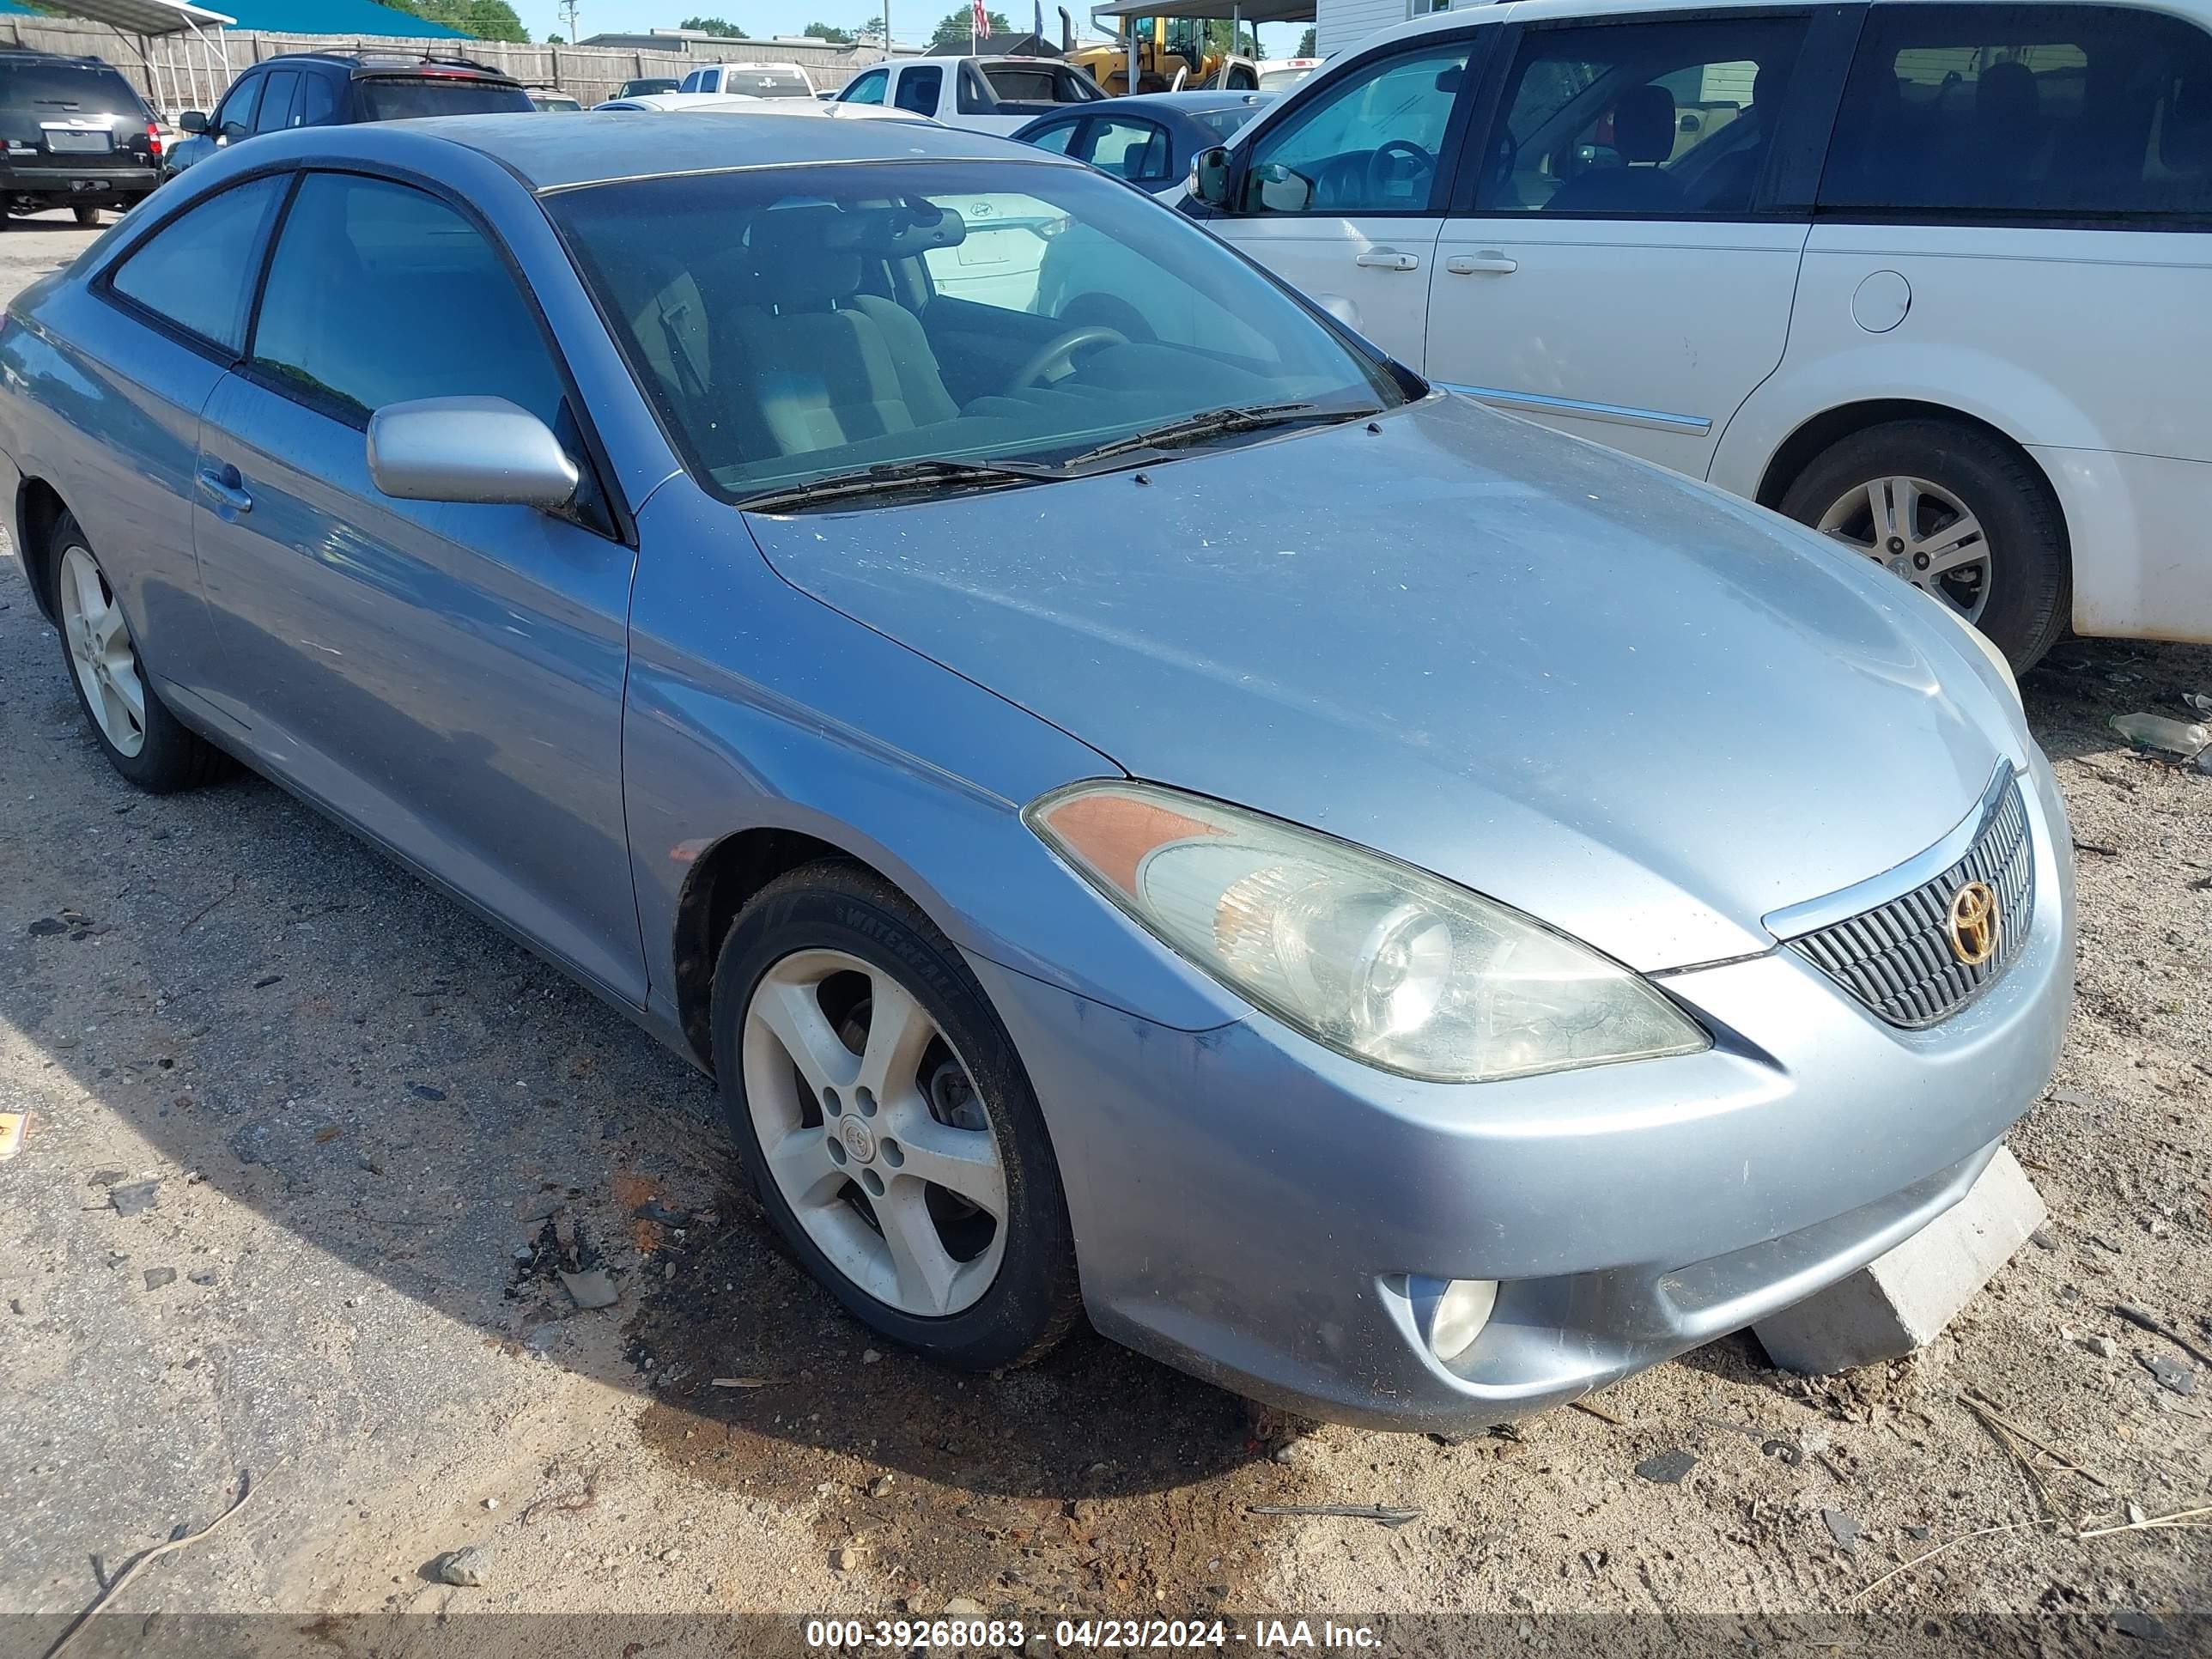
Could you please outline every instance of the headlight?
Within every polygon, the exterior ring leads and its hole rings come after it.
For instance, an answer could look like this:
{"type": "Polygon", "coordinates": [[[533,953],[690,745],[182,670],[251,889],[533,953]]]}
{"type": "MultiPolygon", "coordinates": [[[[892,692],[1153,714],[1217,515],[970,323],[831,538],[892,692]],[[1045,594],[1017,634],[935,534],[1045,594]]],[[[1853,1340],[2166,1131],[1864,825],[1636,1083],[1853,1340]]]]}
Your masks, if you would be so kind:
{"type": "Polygon", "coordinates": [[[1644,980],[1515,911],[1411,866],[1278,820],[1152,785],[1099,781],[1077,785],[1034,802],[1024,817],[1048,843],[1149,932],[1244,997],[1325,1046],[1384,1070],[1438,1081],[1486,1081],[1608,1062],[1691,1053],[1710,1046],[1706,1034],[1644,980]]]}

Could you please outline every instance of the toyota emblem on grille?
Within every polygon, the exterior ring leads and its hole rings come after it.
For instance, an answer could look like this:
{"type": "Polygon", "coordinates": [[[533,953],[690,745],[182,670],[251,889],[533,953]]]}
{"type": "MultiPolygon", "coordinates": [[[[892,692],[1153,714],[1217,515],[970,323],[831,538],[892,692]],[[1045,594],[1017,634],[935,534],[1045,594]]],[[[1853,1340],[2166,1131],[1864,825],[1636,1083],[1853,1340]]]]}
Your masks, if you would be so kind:
{"type": "Polygon", "coordinates": [[[1960,963],[1971,967],[1984,963],[1994,955],[1999,939],[2001,921],[1996,894],[1987,884],[1978,880],[1966,883],[1953,896],[1946,919],[1945,931],[1950,948],[1960,963]]]}

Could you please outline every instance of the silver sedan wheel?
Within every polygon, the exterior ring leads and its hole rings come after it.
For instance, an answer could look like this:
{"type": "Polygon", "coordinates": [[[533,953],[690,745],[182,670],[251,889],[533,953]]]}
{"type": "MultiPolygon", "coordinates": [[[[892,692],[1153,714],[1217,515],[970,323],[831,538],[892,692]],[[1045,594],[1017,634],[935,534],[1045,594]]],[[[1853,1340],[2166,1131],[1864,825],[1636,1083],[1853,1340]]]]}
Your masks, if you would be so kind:
{"type": "Polygon", "coordinates": [[[89,550],[79,544],[64,550],[59,566],[59,607],[70,657],[89,710],[109,744],[125,758],[137,757],[144,744],[145,693],[136,654],[121,611],[89,550]]]}
{"type": "Polygon", "coordinates": [[[1991,552],[1978,520],[1955,495],[1926,479],[1892,475],[1855,486],[1824,512],[1816,527],[1944,602],[1971,623],[1978,622],[1987,605],[1990,590],[1991,552]]]}
{"type": "Polygon", "coordinates": [[[741,1049],[745,1100],[767,1170],[793,1214],[831,1264],[871,1297],[910,1316],[942,1318],[972,1306],[991,1285],[1002,1260],[1008,1206],[1005,1176],[987,1106],[966,1065],[915,997],[887,971],[841,951],[813,949],[782,957],[761,978],[745,1012],[741,1049]]]}

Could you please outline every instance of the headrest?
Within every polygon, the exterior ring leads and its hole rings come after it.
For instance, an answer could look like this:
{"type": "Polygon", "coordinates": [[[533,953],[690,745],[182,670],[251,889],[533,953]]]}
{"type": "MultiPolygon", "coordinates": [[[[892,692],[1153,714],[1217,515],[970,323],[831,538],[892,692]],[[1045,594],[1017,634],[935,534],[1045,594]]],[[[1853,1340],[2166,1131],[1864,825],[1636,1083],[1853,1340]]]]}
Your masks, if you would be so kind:
{"type": "Polygon", "coordinates": [[[2039,95],[2033,73],[2024,64],[2012,60],[1990,65],[1982,70],[1976,87],[1974,106],[1977,118],[1983,123],[2008,127],[2032,124],[2039,115],[2039,95]]]}
{"type": "Polygon", "coordinates": [[[824,309],[860,289],[864,259],[912,258],[932,249],[958,246],[966,237],[963,217],[925,202],[910,205],[847,210],[821,204],[773,208],[755,220],[748,240],[765,297],[781,309],[824,309]]]}
{"type": "Polygon", "coordinates": [[[1672,92],[1662,85],[1647,84],[1631,88],[1621,95],[1613,112],[1613,148],[1624,161],[1633,163],[1665,161],[1672,154],[1675,135],[1675,102],[1672,92]]]}

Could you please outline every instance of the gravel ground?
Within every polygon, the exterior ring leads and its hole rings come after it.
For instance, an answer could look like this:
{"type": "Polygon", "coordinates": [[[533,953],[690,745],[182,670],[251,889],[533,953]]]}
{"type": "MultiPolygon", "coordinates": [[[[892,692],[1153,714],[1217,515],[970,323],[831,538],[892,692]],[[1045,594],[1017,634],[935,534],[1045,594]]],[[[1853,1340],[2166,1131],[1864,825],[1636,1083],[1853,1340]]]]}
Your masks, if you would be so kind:
{"type": "MultiPolygon", "coordinates": [[[[2203,1532],[2128,1524],[2212,1504],[2212,1376],[2178,1346],[2115,1318],[2114,1302],[2142,1303],[2212,1349],[2212,1201],[2203,1115],[2212,1076],[2212,777],[2128,753],[2105,720],[2212,689],[2212,651],[2070,642],[2028,680],[2026,700],[2075,813],[2084,927],[2079,1010],[2055,1085],[2013,1139],[2053,1218],[1943,1338],[1910,1361],[1809,1384],[1771,1371],[1747,1336],[1721,1342],[1569,1411],[1458,1444],[1289,1425],[1086,1335],[1024,1373],[957,1379],[871,1341],[787,1261],[727,1178],[710,1086],[550,969],[265,783],[247,778],[167,800],[137,796],[102,763],[17,571],[0,568],[0,1110],[31,1114],[26,1149],[0,1176],[0,1613],[49,1614],[46,1626],[0,1623],[0,1651],[38,1651],[137,1553],[222,1513],[251,1474],[250,1504],[209,1540],[152,1565],[115,1598],[134,1637],[148,1613],[280,1613],[301,1645],[361,1652],[446,1651],[435,1613],[937,1612],[956,1598],[1021,1612],[1498,1613],[1502,1638],[1625,1652],[1656,1613],[1729,1614],[1831,1648],[1860,1638],[2151,1651],[2210,1601],[2203,1532]],[[552,1273],[569,1240],[609,1268],[621,1303],[580,1313],[552,1273]],[[1412,1524],[1251,1514],[1253,1505],[1376,1502],[1420,1511],[1412,1524]],[[2027,1468],[1961,1401],[1968,1390],[2056,1454],[2027,1468]],[[435,1559],[467,1545],[489,1553],[480,1589],[440,1584],[435,1559]],[[1646,1614],[1602,1633],[1533,1614],[1646,1614]],[[1638,1472],[1670,1451],[1692,1460],[1671,1484],[1638,1472]],[[635,1217],[649,1201],[691,1218],[681,1228],[635,1217]],[[2024,1614],[2073,1623],[1973,1625],[1972,1616],[2024,1614]]],[[[82,246],[83,234],[35,221],[0,240],[0,286],[15,287],[82,246]]]]}

